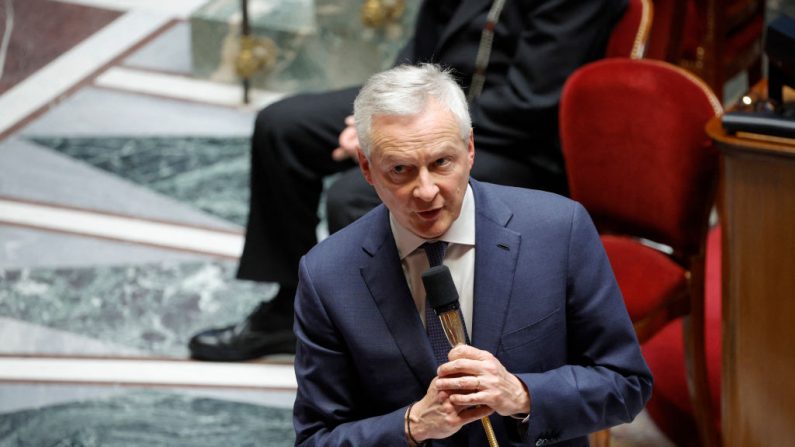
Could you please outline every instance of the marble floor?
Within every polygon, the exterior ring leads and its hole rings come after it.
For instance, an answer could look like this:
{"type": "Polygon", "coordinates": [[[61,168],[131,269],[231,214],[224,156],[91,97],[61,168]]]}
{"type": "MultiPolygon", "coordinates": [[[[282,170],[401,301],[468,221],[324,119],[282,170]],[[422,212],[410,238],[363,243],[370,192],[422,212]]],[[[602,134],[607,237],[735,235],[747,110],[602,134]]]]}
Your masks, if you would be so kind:
{"type": "Polygon", "coordinates": [[[240,320],[255,304],[276,294],[276,285],[234,280],[247,210],[248,138],[256,111],[284,93],[256,91],[249,106],[240,104],[241,87],[192,78],[189,16],[204,0],[142,1],[101,1],[0,0],[0,187],[0,446],[35,445],[293,445],[291,409],[296,389],[290,356],[239,364],[215,364],[187,361],[186,339],[200,328],[240,320]]]}
{"type": "MultiPolygon", "coordinates": [[[[195,446],[236,445],[292,445],[293,437],[290,411],[296,390],[291,358],[279,356],[242,364],[211,364],[187,360],[186,342],[192,333],[207,326],[239,321],[258,302],[275,296],[277,285],[235,280],[234,275],[247,211],[248,141],[256,111],[287,92],[255,90],[250,105],[241,104],[242,88],[192,76],[190,15],[206,0],[0,0],[0,319],[0,446],[35,445],[176,445],[195,446]]],[[[635,423],[613,430],[614,446],[671,446],[644,413],[635,423]]]]}

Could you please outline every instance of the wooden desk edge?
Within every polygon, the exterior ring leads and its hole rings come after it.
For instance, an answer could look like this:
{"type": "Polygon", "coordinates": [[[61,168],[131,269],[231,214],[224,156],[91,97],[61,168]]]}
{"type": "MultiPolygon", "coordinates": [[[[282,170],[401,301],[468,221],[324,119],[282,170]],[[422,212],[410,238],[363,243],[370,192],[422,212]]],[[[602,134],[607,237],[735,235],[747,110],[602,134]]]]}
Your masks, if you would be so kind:
{"type": "Polygon", "coordinates": [[[708,136],[718,143],[721,148],[725,151],[758,153],[763,152],[774,155],[789,157],[795,156],[795,139],[793,144],[786,144],[777,142],[765,141],[761,139],[741,138],[734,135],[727,134],[722,125],[721,120],[721,116],[716,116],[708,122],[705,129],[708,136]]]}

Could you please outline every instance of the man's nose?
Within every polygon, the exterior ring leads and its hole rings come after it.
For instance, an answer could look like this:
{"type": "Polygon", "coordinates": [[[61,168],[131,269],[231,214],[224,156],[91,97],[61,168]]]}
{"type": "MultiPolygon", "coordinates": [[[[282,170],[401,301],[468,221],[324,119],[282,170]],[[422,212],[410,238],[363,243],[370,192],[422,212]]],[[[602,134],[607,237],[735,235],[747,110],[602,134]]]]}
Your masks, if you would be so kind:
{"type": "Polygon", "coordinates": [[[414,189],[414,194],[415,198],[428,202],[432,201],[436,196],[438,194],[439,190],[433,175],[426,169],[421,169],[419,173],[416,186],[414,189]]]}

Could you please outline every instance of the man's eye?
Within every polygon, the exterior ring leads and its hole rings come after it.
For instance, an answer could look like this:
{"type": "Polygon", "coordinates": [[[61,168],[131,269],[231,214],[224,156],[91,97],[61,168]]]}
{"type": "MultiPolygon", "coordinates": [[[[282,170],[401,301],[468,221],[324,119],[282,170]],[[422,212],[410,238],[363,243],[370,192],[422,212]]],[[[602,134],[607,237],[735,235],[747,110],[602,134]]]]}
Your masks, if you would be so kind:
{"type": "Polygon", "coordinates": [[[442,167],[447,165],[450,163],[450,159],[448,158],[440,158],[435,161],[436,166],[442,167]]]}
{"type": "Polygon", "coordinates": [[[397,165],[392,167],[392,172],[396,174],[400,174],[404,172],[405,172],[406,169],[405,166],[401,165],[397,165]]]}

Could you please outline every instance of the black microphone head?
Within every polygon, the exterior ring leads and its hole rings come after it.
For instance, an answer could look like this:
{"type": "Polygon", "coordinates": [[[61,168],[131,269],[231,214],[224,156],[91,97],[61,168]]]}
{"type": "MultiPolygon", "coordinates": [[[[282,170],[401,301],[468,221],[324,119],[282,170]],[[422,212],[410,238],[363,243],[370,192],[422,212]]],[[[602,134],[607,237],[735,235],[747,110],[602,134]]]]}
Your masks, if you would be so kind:
{"type": "Polygon", "coordinates": [[[422,279],[426,292],[426,298],[427,302],[437,313],[448,310],[458,308],[458,303],[459,297],[448,266],[440,265],[429,269],[422,274],[422,279]]]}

